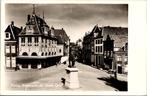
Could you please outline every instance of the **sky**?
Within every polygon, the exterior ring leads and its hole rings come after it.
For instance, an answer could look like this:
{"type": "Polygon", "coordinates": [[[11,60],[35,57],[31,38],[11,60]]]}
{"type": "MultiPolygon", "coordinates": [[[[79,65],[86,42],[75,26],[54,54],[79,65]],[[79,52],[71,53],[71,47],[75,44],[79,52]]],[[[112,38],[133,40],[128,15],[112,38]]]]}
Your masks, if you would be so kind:
{"type": "MultiPolygon", "coordinates": [[[[35,4],[35,12],[38,16],[43,17],[43,11],[44,13],[45,20],[50,27],[52,26],[56,29],[60,29],[63,28],[66,32],[69,37],[70,37],[72,43],[84,36],[86,32],[92,31],[95,25],[102,26],[109,26],[124,27],[128,27],[128,5],[126,4],[35,4]]],[[[32,14],[33,9],[33,5],[31,4],[6,4],[5,7],[5,21],[6,27],[12,22],[10,21],[14,21],[15,26],[19,27],[23,26],[24,28],[27,20],[27,16],[28,14],[32,14]]]]}

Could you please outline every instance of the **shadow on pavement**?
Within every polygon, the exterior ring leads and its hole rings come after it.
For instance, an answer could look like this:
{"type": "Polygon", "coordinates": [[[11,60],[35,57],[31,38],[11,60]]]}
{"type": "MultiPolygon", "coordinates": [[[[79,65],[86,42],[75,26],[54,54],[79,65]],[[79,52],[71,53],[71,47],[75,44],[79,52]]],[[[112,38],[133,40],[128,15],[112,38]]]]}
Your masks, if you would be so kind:
{"type": "Polygon", "coordinates": [[[127,85],[128,85],[126,81],[121,81],[116,79],[112,77],[104,77],[100,78],[97,78],[97,79],[105,81],[105,84],[115,88],[119,90],[120,91],[128,91],[128,89],[127,85]]]}

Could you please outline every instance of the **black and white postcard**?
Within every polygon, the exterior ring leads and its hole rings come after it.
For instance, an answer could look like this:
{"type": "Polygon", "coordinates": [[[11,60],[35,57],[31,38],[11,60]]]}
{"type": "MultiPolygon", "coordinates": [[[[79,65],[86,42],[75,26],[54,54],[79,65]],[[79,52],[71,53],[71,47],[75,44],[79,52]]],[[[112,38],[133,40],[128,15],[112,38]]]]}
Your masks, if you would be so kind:
{"type": "MultiPolygon", "coordinates": [[[[109,0],[113,2],[80,2],[74,3],[74,1],[68,2],[65,1],[60,3],[58,2],[45,2],[47,1],[33,2],[33,0],[28,2],[20,2],[15,1],[5,2],[3,1],[1,5],[1,49],[1,67],[2,71],[1,88],[3,94],[8,94],[4,91],[13,92],[32,92],[36,95],[36,92],[47,92],[47,94],[56,94],[56,92],[62,93],[65,92],[75,92],[76,94],[82,92],[90,92],[87,94],[93,93],[97,94],[101,93],[106,95],[115,94],[119,94],[122,92],[128,94],[134,91],[129,86],[135,83],[131,82],[141,83],[141,81],[132,81],[131,77],[135,75],[134,79],[140,77],[140,80],[144,75],[140,76],[144,69],[137,68],[138,65],[143,66],[140,68],[145,68],[144,64],[145,60],[139,61],[145,56],[145,53],[141,56],[142,51],[146,52],[144,44],[138,43],[138,39],[144,39],[143,33],[145,34],[144,30],[140,30],[140,32],[133,32],[136,23],[138,24],[140,19],[143,21],[140,17],[136,19],[137,15],[133,20],[134,10],[132,8],[135,3],[131,2],[125,2],[109,0]],[[134,70],[138,71],[143,70],[137,73],[139,74],[134,73],[133,74],[134,70]],[[102,92],[109,92],[105,93],[102,92]]],[[[136,11],[138,12],[139,8],[137,6],[136,11]]],[[[140,25],[136,25],[139,27],[135,31],[139,29],[140,25]]],[[[140,5],[145,6],[142,4],[143,0],[140,5]]],[[[137,87],[135,84],[133,87],[137,87]]]]}

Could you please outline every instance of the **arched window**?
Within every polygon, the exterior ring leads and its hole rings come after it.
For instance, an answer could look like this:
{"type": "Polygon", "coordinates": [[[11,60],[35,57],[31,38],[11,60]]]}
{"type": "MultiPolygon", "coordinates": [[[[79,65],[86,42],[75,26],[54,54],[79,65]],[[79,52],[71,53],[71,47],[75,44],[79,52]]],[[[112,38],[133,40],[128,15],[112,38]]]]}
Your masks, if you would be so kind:
{"type": "Polygon", "coordinates": [[[44,53],[42,53],[41,56],[44,56],[44,53]]]}
{"type": "Polygon", "coordinates": [[[50,52],[47,54],[50,55],[50,52]]]}
{"type": "Polygon", "coordinates": [[[26,56],[27,56],[29,55],[25,52],[21,55],[26,56]]]}
{"type": "Polygon", "coordinates": [[[61,53],[61,49],[59,49],[59,53],[61,53]]]}
{"type": "Polygon", "coordinates": [[[34,52],[30,55],[33,56],[37,56],[37,53],[34,52]]]}
{"type": "Polygon", "coordinates": [[[47,56],[47,52],[46,51],[45,56],[47,56]]]}

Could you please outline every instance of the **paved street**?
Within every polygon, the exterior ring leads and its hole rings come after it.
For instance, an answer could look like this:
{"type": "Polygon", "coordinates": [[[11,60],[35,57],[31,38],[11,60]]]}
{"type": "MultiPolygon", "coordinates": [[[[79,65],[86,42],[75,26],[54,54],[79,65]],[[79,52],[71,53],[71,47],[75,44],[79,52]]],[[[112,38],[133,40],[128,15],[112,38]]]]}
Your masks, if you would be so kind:
{"type": "MultiPolygon", "coordinates": [[[[68,64],[67,65],[61,64],[56,66],[54,66],[47,68],[39,70],[37,69],[33,69],[29,70],[25,69],[18,71],[7,70],[6,72],[7,80],[7,89],[12,90],[30,90],[28,91],[35,90],[41,90],[58,91],[65,90],[69,90],[71,89],[67,89],[62,86],[61,79],[63,77],[65,77],[65,68],[67,68],[68,64]]],[[[79,76],[80,88],[78,89],[73,90],[76,91],[114,91],[118,90],[118,89],[114,87],[107,84],[106,85],[106,81],[102,78],[109,78],[110,76],[109,74],[102,70],[99,70],[90,66],[86,65],[76,62],[76,66],[79,70],[79,76]]],[[[127,77],[123,76],[118,76],[119,77],[117,78],[122,77],[119,79],[126,80],[127,77]]]]}

